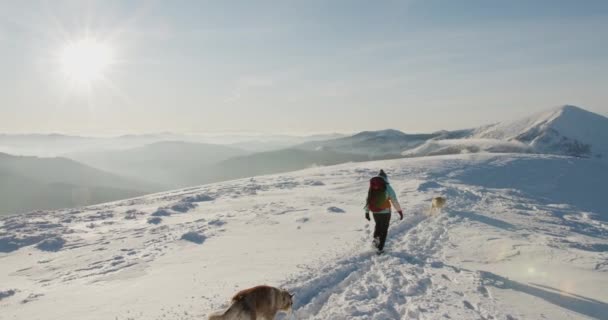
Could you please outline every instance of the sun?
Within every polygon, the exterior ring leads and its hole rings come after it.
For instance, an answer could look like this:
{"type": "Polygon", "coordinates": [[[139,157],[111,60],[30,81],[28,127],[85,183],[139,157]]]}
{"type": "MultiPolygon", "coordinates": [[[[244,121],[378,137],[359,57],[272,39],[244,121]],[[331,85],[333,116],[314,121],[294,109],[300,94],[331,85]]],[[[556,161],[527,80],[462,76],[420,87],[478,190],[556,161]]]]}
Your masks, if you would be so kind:
{"type": "Polygon", "coordinates": [[[73,84],[90,86],[95,82],[104,78],[109,69],[115,62],[113,49],[110,44],[95,38],[83,38],[67,43],[60,51],[58,57],[59,66],[61,71],[68,80],[73,84]]]}

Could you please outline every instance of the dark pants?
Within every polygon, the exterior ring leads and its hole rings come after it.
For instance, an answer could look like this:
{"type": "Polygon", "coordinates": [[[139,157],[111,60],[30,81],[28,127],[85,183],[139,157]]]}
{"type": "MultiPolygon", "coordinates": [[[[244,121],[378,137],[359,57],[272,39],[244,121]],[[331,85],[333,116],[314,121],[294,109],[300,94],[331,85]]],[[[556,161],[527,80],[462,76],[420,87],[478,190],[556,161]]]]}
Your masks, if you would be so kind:
{"type": "Polygon", "coordinates": [[[373,217],[376,223],[375,228],[373,235],[374,238],[378,237],[380,241],[378,248],[379,250],[383,250],[387,236],[391,215],[390,213],[382,213],[376,214],[374,212],[373,217]]]}

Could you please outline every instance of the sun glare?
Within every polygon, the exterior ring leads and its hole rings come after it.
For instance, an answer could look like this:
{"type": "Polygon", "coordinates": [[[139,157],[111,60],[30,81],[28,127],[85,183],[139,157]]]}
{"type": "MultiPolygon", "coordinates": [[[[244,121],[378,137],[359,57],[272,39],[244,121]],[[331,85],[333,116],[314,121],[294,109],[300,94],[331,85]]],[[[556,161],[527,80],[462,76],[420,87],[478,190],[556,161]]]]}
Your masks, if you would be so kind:
{"type": "Polygon", "coordinates": [[[94,82],[103,78],[108,69],[114,62],[113,51],[110,45],[99,40],[91,38],[86,38],[68,43],[61,51],[59,55],[59,63],[62,72],[72,84],[83,85],[90,85],[94,82]]]}

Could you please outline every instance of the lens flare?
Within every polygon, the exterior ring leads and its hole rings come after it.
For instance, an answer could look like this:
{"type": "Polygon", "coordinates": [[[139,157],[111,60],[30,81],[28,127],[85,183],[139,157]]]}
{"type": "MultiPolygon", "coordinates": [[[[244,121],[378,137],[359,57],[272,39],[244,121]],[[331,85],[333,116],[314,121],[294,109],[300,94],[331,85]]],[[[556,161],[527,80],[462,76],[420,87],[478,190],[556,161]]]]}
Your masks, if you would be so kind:
{"type": "Polygon", "coordinates": [[[62,49],[59,55],[59,63],[61,71],[72,84],[89,86],[96,81],[103,79],[110,66],[115,62],[114,57],[114,53],[111,45],[97,39],[91,38],[84,38],[69,43],[62,49]]]}

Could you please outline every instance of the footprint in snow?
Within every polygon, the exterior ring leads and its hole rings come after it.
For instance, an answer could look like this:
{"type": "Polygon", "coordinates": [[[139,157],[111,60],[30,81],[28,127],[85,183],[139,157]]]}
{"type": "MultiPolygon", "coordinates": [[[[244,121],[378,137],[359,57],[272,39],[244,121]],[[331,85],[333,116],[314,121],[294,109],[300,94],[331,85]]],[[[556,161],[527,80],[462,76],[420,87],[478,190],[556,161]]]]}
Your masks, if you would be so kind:
{"type": "Polygon", "coordinates": [[[162,221],[163,220],[159,217],[151,217],[153,218],[149,218],[147,221],[148,224],[160,224],[162,221]]]}
{"type": "Polygon", "coordinates": [[[465,307],[472,310],[476,310],[474,306],[468,301],[466,300],[464,300],[463,303],[465,307]]]}
{"type": "Polygon", "coordinates": [[[159,208],[154,212],[150,215],[154,217],[166,216],[170,216],[171,214],[171,212],[170,212],[164,208],[159,208]]]}
{"type": "Polygon", "coordinates": [[[199,195],[190,196],[183,199],[182,198],[182,202],[206,202],[215,200],[214,198],[205,194],[197,194],[199,195]]]}
{"type": "Polygon", "coordinates": [[[183,240],[189,241],[198,244],[202,244],[206,239],[206,237],[200,233],[192,231],[193,232],[188,232],[182,235],[181,238],[183,240]]]}
{"type": "Polygon", "coordinates": [[[197,207],[197,204],[196,204],[192,202],[181,201],[179,202],[174,204],[169,208],[172,209],[174,211],[182,213],[185,213],[197,207]]]}
{"type": "Polygon", "coordinates": [[[482,285],[477,288],[478,292],[482,294],[484,297],[488,298],[490,296],[489,293],[488,289],[484,286],[482,285]]]}
{"type": "Polygon", "coordinates": [[[124,220],[133,220],[137,219],[138,216],[147,214],[145,212],[141,212],[134,209],[132,209],[125,212],[124,220]]]}
{"type": "Polygon", "coordinates": [[[0,291],[0,300],[13,296],[19,290],[14,289],[10,289],[12,290],[0,291]]]}
{"type": "Polygon", "coordinates": [[[298,219],[297,218],[296,222],[301,223],[305,223],[311,220],[309,219],[311,218],[306,217],[303,217],[298,219]]]}
{"type": "Polygon", "coordinates": [[[224,221],[219,219],[215,219],[210,221],[209,220],[208,225],[217,226],[217,227],[225,225],[227,223],[224,221]]]}
{"type": "Polygon", "coordinates": [[[342,209],[337,207],[332,206],[332,207],[327,208],[327,212],[332,213],[344,213],[346,212],[342,209]]]}
{"type": "Polygon", "coordinates": [[[25,304],[34,301],[39,299],[37,298],[44,296],[44,294],[30,294],[27,298],[21,301],[21,304],[25,304]]]}

